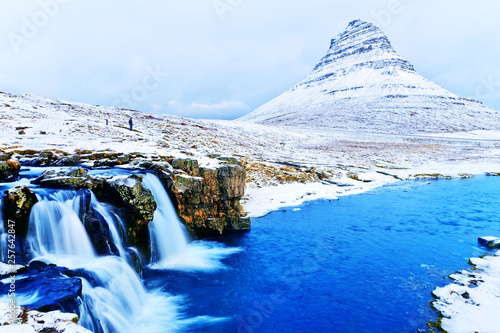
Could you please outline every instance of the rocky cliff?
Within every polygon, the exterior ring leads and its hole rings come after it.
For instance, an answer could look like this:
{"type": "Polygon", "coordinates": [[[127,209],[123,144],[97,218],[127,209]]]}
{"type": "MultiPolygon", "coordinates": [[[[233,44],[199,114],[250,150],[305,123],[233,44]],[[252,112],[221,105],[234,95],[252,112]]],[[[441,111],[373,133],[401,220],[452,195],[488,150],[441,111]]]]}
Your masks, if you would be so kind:
{"type": "Polygon", "coordinates": [[[222,234],[230,231],[250,229],[250,220],[243,217],[240,201],[244,194],[246,172],[238,161],[230,161],[235,164],[224,165],[214,168],[199,167],[197,160],[183,159],[173,160],[173,165],[178,168],[175,174],[172,188],[179,215],[188,227],[194,237],[222,234]]]}

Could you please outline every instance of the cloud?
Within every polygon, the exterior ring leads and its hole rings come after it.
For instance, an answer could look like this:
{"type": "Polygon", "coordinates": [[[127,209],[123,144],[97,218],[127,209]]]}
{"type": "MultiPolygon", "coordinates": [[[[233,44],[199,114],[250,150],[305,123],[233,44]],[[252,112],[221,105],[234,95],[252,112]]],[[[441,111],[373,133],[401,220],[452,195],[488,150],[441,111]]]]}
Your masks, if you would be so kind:
{"type": "Polygon", "coordinates": [[[211,104],[194,102],[184,105],[175,101],[170,101],[168,104],[168,112],[173,111],[172,113],[180,116],[192,118],[211,118],[231,120],[242,116],[251,111],[249,107],[246,103],[239,101],[231,101],[226,100],[211,104]]]}
{"type": "MultiPolygon", "coordinates": [[[[496,16],[500,9],[500,1],[484,0],[480,6],[473,2],[449,0],[361,0],[357,1],[317,0],[306,2],[299,0],[278,0],[270,2],[262,0],[242,1],[217,0],[233,6],[221,18],[211,0],[171,1],[146,0],[139,2],[116,0],[36,0],[26,6],[25,1],[0,1],[0,58],[5,66],[0,67],[0,90],[39,95],[107,106],[142,83],[146,68],[160,68],[169,74],[160,85],[137,103],[137,109],[151,111],[153,105],[164,105],[162,112],[206,118],[213,117],[236,118],[246,111],[250,112],[283,92],[304,78],[327,51],[330,41],[347,26],[348,22],[358,18],[379,23],[399,54],[410,61],[421,74],[457,94],[473,96],[478,85],[477,76],[492,75],[498,81],[500,69],[497,65],[500,44],[492,42],[497,39],[500,23],[496,16]],[[65,3],[16,53],[9,43],[9,32],[21,33],[24,25],[42,10],[40,3],[65,3]],[[176,107],[168,106],[168,101],[179,101],[176,107]]],[[[490,98],[485,103],[500,109],[500,99],[490,98]]],[[[496,89],[490,96],[497,96],[496,89]]]]}

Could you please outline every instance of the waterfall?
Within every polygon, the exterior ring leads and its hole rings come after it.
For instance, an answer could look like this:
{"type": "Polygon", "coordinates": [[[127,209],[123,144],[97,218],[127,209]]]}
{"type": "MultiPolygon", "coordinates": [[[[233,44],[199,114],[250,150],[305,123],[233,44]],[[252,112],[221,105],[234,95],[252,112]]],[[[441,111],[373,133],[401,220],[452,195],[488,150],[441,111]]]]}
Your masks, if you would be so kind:
{"type": "Polygon", "coordinates": [[[237,248],[228,248],[223,245],[216,242],[205,242],[203,241],[191,242],[187,229],[178,218],[174,207],[167,193],[160,180],[154,174],[147,174],[143,176],[143,185],[151,191],[157,204],[157,208],[153,220],[148,226],[149,227],[151,251],[151,267],[157,269],[195,270],[212,271],[226,267],[219,261],[234,253],[240,252],[243,249],[237,248]]]}
{"type": "Polygon", "coordinates": [[[74,192],[69,192],[55,198],[60,200],[52,200],[48,197],[43,198],[33,206],[30,217],[29,228],[29,242],[33,253],[35,257],[70,256],[81,256],[87,258],[95,257],[95,253],[92,246],[91,242],[81,221],[75,210],[79,210],[80,197],[74,192]],[[72,193],[74,198],[68,199],[68,193],[72,193]]]}
{"type": "MultiPolygon", "coordinates": [[[[226,319],[203,316],[192,318],[181,318],[179,310],[185,301],[182,297],[175,297],[159,290],[147,291],[140,278],[128,263],[130,251],[136,251],[136,248],[126,248],[123,236],[127,232],[122,219],[113,212],[113,207],[98,201],[94,195],[86,191],[36,189],[38,202],[32,207],[26,241],[35,260],[39,260],[69,268],[78,275],[82,275],[82,291],[79,324],[94,332],[102,333],[127,332],[169,332],[226,319]],[[100,222],[108,225],[110,239],[118,250],[119,256],[98,256],[82,221],[89,207],[97,214],[100,222]]],[[[241,251],[237,248],[227,248],[217,242],[191,242],[187,229],[179,220],[172,203],[159,179],[150,173],[144,176],[144,186],[151,190],[158,207],[149,226],[151,241],[152,263],[162,269],[197,270],[204,270],[208,271],[225,267],[219,261],[232,253],[241,251]]],[[[5,248],[7,235],[3,223],[0,224],[1,248],[5,248]]],[[[20,295],[17,301],[27,300],[35,295],[20,295]]],[[[3,202],[0,199],[0,221],[4,222],[1,215],[3,202]]]]}
{"type": "Polygon", "coordinates": [[[184,254],[190,241],[188,232],[185,226],[179,221],[174,207],[168,195],[159,179],[154,174],[146,174],[143,178],[143,185],[151,191],[157,204],[157,208],[155,212],[153,221],[149,225],[151,252],[151,262],[159,262],[164,260],[180,258],[184,254]]]}
{"type": "MultiPolygon", "coordinates": [[[[76,192],[66,191],[61,191],[51,194],[45,193],[38,203],[33,206],[30,221],[28,240],[36,259],[50,262],[73,269],[84,269],[90,277],[82,278],[82,304],[80,308],[80,324],[94,332],[125,332],[140,331],[137,327],[145,326],[144,322],[154,321],[156,317],[160,316],[171,322],[170,326],[174,326],[178,316],[177,306],[174,306],[175,302],[169,299],[164,295],[148,294],[141,280],[132,268],[122,258],[115,256],[97,257],[93,248],[90,239],[78,215],[81,207],[81,195],[76,192]],[[162,305],[150,310],[149,304],[162,305]]],[[[91,206],[102,214],[109,226],[120,252],[125,251],[117,230],[114,225],[112,214],[92,196],[91,206]]],[[[165,332],[165,326],[150,329],[150,331],[165,332]]]]}
{"type": "Polygon", "coordinates": [[[122,236],[121,238],[117,225],[121,231],[125,229],[122,219],[116,214],[110,211],[109,207],[102,203],[98,201],[94,194],[91,191],[91,197],[90,206],[103,217],[107,224],[109,228],[112,240],[119,252],[120,257],[129,263],[129,256],[123,245],[122,236]]]}

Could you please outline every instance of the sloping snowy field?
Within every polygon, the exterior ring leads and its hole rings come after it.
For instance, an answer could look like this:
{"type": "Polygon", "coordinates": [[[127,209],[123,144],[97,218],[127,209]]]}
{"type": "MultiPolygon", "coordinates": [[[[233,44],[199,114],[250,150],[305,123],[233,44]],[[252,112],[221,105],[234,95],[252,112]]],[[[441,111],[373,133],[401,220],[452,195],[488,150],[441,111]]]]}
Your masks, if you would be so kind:
{"type": "Polygon", "coordinates": [[[500,132],[478,131],[465,133],[416,135],[398,135],[331,129],[284,128],[233,121],[196,120],[166,115],[160,116],[136,111],[74,103],[27,95],[0,93],[0,150],[7,152],[26,149],[39,150],[52,149],[72,153],[76,150],[113,151],[125,153],[140,152],[147,155],[163,157],[192,157],[198,159],[201,165],[211,165],[218,163],[208,155],[217,154],[239,157],[247,170],[247,194],[244,206],[251,216],[259,216],[272,210],[320,198],[331,198],[346,194],[357,193],[392,182],[418,175],[435,174],[457,177],[464,174],[477,174],[500,171],[500,132]],[[134,131],[128,130],[128,121],[131,116],[134,122],[134,131]],[[109,126],[104,122],[108,112],[110,116],[109,126]]]}

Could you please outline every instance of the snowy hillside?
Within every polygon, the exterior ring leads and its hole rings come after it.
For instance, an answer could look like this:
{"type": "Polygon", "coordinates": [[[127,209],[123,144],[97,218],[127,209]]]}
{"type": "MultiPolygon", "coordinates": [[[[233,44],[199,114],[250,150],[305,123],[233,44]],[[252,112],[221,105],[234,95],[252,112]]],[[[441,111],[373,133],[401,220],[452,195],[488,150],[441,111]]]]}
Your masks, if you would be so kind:
{"type": "Polygon", "coordinates": [[[356,193],[404,178],[426,173],[433,174],[438,173],[455,176],[464,173],[498,172],[500,132],[484,131],[435,135],[395,135],[366,133],[344,130],[318,129],[305,129],[301,127],[281,127],[234,121],[195,120],[167,115],[159,116],[139,111],[84,104],[22,94],[0,93],[0,153],[19,154],[51,150],[59,154],[71,154],[78,150],[89,150],[94,152],[111,151],[122,153],[138,152],[151,159],[158,160],[174,157],[192,157],[198,159],[201,165],[214,166],[219,162],[210,156],[217,154],[237,157],[242,161],[247,173],[247,203],[243,206],[254,216],[261,215],[270,210],[319,198],[333,198],[343,194],[356,193]],[[133,132],[128,129],[128,121],[131,116],[134,122],[133,132]],[[104,120],[109,112],[109,126],[104,120]]]}
{"type": "Polygon", "coordinates": [[[388,39],[380,29],[373,24],[357,20],[350,23],[345,31],[332,40],[327,54],[316,66],[309,76],[288,91],[238,120],[273,125],[319,127],[395,133],[430,133],[468,131],[485,129],[492,130],[500,130],[500,112],[485,106],[478,101],[457,96],[419,75],[410,63],[399,56],[392,47],[388,39]]]}

